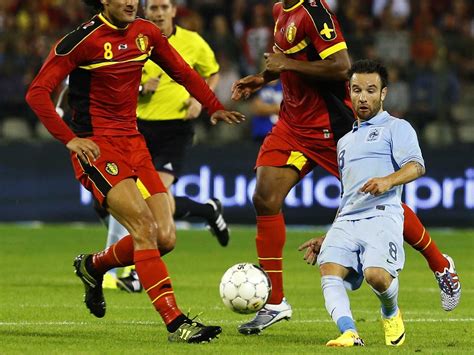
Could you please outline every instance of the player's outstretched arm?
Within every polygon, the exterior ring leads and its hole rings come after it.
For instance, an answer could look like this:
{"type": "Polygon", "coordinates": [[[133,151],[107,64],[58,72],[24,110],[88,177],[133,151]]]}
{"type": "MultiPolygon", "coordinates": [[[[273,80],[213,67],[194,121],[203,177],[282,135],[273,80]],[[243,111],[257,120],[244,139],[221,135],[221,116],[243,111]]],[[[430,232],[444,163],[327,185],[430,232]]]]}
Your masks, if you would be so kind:
{"type": "Polygon", "coordinates": [[[211,115],[210,120],[212,125],[216,125],[218,121],[223,121],[229,124],[240,123],[244,121],[245,121],[245,117],[242,113],[235,111],[218,110],[211,115]]]}

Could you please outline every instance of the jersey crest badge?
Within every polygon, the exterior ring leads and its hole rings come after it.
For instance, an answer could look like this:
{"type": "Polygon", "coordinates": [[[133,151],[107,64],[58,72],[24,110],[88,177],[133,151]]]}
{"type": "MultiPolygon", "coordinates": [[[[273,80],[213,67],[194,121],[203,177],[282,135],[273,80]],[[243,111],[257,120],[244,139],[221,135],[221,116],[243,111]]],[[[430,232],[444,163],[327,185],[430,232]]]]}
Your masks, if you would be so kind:
{"type": "Polygon", "coordinates": [[[113,176],[114,176],[118,175],[119,171],[118,166],[117,167],[116,163],[111,162],[107,162],[106,165],[106,169],[105,167],[106,172],[113,176]]]}
{"type": "Polygon", "coordinates": [[[377,142],[380,140],[382,131],[384,127],[373,127],[375,128],[370,128],[365,140],[366,143],[370,143],[377,142]]]}
{"type": "Polygon", "coordinates": [[[141,52],[147,52],[148,46],[148,37],[140,33],[137,37],[136,40],[136,44],[138,48],[141,52]]]}
{"type": "Polygon", "coordinates": [[[294,22],[293,22],[287,27],[286,31],[285,36],[287,40],[290,44],[294,41],[296,37],[297,27],[296,27],[294,22]]]}

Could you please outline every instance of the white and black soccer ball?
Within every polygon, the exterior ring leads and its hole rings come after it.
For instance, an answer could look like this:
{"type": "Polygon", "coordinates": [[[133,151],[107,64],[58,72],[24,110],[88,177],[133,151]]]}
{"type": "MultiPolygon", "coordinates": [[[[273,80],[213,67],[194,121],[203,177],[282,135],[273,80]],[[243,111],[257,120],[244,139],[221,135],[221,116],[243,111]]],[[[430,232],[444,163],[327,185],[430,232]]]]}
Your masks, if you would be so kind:
{"type": "Polygon", "coordinates": [[[220,295],[225,305],[230,309],[235,312],[244,314],[255,313],[264,307],[271,293],[271,283],[269,278],[265,271],[258,266],[250,263],[239,263],[229,268],[224,274],[221,279],[220,286],[220,295]]]}

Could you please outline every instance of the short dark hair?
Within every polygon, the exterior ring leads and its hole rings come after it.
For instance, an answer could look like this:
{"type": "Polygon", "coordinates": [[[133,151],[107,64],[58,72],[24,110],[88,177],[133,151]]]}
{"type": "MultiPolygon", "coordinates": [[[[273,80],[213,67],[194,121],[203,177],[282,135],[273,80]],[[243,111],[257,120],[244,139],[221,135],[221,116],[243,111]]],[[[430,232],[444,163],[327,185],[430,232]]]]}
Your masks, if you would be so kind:
{"type": "Polygon", "coordinates": [[[381,80],[382,88],[387,87],[388,83],[388,73],[386,67],[379,62],[374,60],[366,59],[362,59],[354,62],[348,72],[349,79],[356,73],[375,73],[379,74],[381,80]]]}
{"type": "Polygon", "coordinates": [[[100,0],[83,0],[84,3],[93,10],[93,11],[98,12],[103,10],[103,5],[100,0]]]}

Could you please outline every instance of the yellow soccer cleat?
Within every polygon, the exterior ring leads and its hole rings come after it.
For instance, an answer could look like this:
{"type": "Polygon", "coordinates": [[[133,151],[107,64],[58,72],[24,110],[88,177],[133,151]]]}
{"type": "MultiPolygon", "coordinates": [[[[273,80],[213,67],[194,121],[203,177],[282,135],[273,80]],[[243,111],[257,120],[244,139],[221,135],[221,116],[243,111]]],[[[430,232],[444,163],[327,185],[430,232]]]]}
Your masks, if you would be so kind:
{"type": "Polygon", "coordinates": [[[396,315],[391,318],[382,318],[385,336],[385,341],[386,345],[393,346],[400,346],[404,343],[405,339],[405,329],[400,310],[398,310],[396,315]]]}
{"type": "Polygon", "coordinates": [[[333,347],[344,347],[361,346],[365,346],[365,345],[363,341],[356,332],[349,330],[341,334],[337,339],[331,340],[326,343],[326,346],[333,347]]]}
{"type": "Polygon", "coordinates": [[[102,288],[105,289],[117,289],[117,279],[111,274],[107,272],[108,273],[105,273],[103,277],[102,288]]]}

